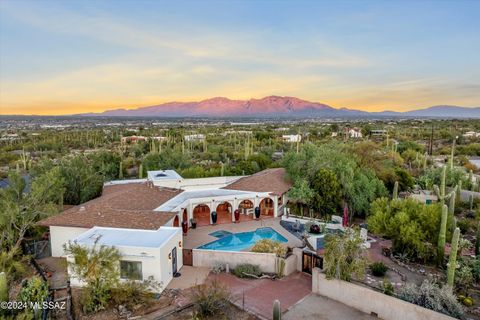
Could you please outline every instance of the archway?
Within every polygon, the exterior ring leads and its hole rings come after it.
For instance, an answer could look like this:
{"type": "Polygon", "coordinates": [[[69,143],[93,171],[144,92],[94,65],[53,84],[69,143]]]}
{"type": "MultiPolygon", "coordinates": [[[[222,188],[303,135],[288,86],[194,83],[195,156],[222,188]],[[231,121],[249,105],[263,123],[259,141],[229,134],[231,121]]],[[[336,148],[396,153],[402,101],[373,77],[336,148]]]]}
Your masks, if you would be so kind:
{"type": "Polygon", "coordinates": [[[232,207],[230,203],[228,202],[224,202],[219,204],[216,208],[217,216],[217,222],[218,224],[227,223],[232,223],[232,207]]]}
{"type": "Polygon", "coordinates": [[[274,214],[274,201],[270,198],[264,198],[260,203],[259,208],[260,206],[260,214],[263,215],[273,216],[274,214]]]}
{"type": "Polygon", "coordinates": [[[193,213],[193,218],[195,218],[197,225],[198,226],[202,226],[209,225],[210,223],[210,209],[207,205],[203,204],[199,204],[194,208],[193,213]]]}
{"type": "Polygon", "coordinates": [[[178,227],[180,226],[179,219],[178,215],[176,215],[173,222],[173,227],[178,227]]]}
{"type": "Polygon", "coordinates": [[[238,210],[240,211],[240,221],[249,220],[253,220],[254,218],[254,203],[251,201],[247,199],[242,201],[241,201],[238,206],[238,210]]]}

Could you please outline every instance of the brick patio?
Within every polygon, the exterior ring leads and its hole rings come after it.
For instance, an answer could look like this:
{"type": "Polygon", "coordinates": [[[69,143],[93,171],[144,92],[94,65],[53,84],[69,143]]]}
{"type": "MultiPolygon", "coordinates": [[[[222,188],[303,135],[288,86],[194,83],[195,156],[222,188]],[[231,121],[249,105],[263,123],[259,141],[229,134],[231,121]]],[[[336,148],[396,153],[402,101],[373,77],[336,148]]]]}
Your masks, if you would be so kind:
{"type": "Polygon", "coordinates": [[[208,279],[211,281],[216,279],[227,286],[233,295],[234,303],[239,307],[253,313],[263,319],[272,319],[272,311],[273,301],[276,299],[280,300],[282,312],[285,312],[299,301],[311,293],[311,276],[300,272],[297,272],[280,280],[260,279],[241,279],[229,274],[224,273],[218,274],[211,274],[208,279]]]}

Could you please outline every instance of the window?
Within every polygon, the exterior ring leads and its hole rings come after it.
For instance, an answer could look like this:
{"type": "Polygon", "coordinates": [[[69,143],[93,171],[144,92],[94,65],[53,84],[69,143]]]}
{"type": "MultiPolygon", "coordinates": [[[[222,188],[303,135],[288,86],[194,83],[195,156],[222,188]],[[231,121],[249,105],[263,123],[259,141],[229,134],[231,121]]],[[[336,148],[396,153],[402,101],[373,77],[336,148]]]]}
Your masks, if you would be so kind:
{"type": "Polygon", "coordinates": [[[120,276],[122,279],[137,280],[142,280],[142,264],[141,262],[129,261],[120,261],[120,276]]]}

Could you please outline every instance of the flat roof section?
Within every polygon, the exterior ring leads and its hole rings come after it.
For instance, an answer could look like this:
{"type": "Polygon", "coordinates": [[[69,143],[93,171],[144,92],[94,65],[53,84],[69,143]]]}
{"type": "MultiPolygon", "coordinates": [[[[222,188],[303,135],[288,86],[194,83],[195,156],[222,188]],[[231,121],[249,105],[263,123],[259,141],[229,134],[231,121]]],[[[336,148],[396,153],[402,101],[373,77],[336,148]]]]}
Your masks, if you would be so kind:
{"type": "Polygon", "coordinates": [[[152,248],[159,248],[164,244],[174,235],[178,232],[181,232],[180,228],[170,227],[162,227],[157,230],[148,230],[109,228],[100,227],[95,227],[78,236],[74,241],[81,245],[93,246],[96,241],[98,245],[114,246],[152,248]]]}
{"type": "Polygon", "coordinates": [[[159,170],[155,171],[148,171],[148,179],[152,181],[165,180],[179,180],[184,179],[174,170],[159,170]]]}

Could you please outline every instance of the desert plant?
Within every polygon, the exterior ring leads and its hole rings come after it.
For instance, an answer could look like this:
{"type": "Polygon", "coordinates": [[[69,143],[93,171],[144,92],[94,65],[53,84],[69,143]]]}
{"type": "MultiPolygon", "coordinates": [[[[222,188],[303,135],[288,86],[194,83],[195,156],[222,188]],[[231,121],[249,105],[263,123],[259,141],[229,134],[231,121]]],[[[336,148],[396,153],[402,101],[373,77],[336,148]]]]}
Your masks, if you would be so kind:
{"type": "Polygon", "coordinates": [[[451,288],[447,286],[441,287],[434,283],[426,279],[420,286],[418,286],[412,283],[407,283],[402,289],[399,295],[401,299],[438,312],[462,319],[464,314],[464,309],[458,301],[451,288]]]}
{"type": "Polygon", "coordinates": [[[262,275],[262,271],[258,265],[246,264],[240,264],[235,267],[233,271],[234,275],[240,278],[246,278],[254,276],[254,277],[258,277],[262,275]]]}
{"type": "Polygon", "coordinates": [[[278,241],[276,241],[268,239],[263,239],[258,241],[257,241],[251,250],[252,252],[263,253],[274,253],[278,256],[280,257],[284,257],[286,255],[287,249],[283,244],[278,241]]]}
{"type": "Polygon", "coordinates": [[[278,277],[280,278],[284,276],[285,266],[285,259],[280,257],[277,257],[275,261],[276,265],[276,272],[278,277]]]}
{"type": "Polygon", "coordinates": [[[216,262],[213,266],[212,268],[212,272],[216,274],[218,274],[226,270],[226,268],[225,264],[220,262],[216,262]]]}
{"type": "Polygon", "coordinates": [[[458,247],[460,234],[460,229],[456,228],[453,235],[452,239],[452,243],[449,260],[447,274],[447,284],[452,287],[453,287],[454,283],[455,270],[457,265],[456,263],[458,247]]]}
{"type": "Polygon", "coordinates": [[[480,256],[480,221],[477,226],[476,241],[475,249],[475,253],[478,259],[480,256]]]}
{"type": "Polygon", "coordinates": [[[9,299],[9,292],[8,288],[7,277],[5,272],[0,272],[0,301],[8,301],[9,299]]]}
{"type": "Polygon", "coordinates": [[[391,296],[394,294],[394,287],[391,282],[386,279],[383,279],[381,286],[381,288],[384,294],[391,296]]]}
{"type": "Polygon", "coordinates": [[[200,317],[213,316],[220,316],[229,304],[231,299],[231,295],[227,288],[217,281],[213,281],[208,284],[199,285],[193,289],[193,302],[197,312],[200,317]]]}
{"type": "Polygon", "coordinates": [[[458,267],[455,271],[454,283],[456,287],[456,289],[465,293],[468,294],[470,288],[474,280],[474,277],[472,267],[468,264],[461,263],[459,269],[458,267]]]}
{"type": "Polygon", "coordinates": [[[369,267],[373,275],[379,277],[383,277],[386,273],[388,269],[388,268],[383,262],[379,261],[372,263],[369,267]]]}
{"type": "Polygon", "coordinates": [[[393,190],[392,197],[394,199],[398,199],[399,184],[398,181],[395,181],[393,190]]]}
{"type": "Polygon", "coordinates": [[[116,287],[111,289],[111,296],[116,305],[125,305],[127,309],[132,310],[136,306],[140,305],[147,306],[153,302],[155,298],[155,293],[161,290],[162,284],[154,280],[155,279],[151,276],[146,280],[142,281],[138,281],[130,280],[123,282],[119,283],[116,287]]]}
{"type": "Polygon", "coordinates": [[[281,311],[280,302],[279,300],[275,300],[273,304],[273,320],[281,320],[281,311]]]}
{"type": "Polygon", "coordinates": [[[332,278],[350,281],[353,274],[356,278],[360,278],[364,275],[366,266],[365,250],[363,247],[363,242],[357,230],[350,230],[342,234],[328,234],[325,238],[326,241],[324,257],[324,270],[328,279],[332,278]]]}
{"type": "Polygon", "coordinates": [[[442,265],[444,260],[444,256],[445,248],[446,236],[447,222],[448,212],[447,214],[448,209],[446,205],[442,205],[442,213],[440,226],[440,230],[438,238],[437,253],[437,263],[438,265],[442,265]]]}
{"type": "MultiPolygon", "coordinates": [[[[32,302],[37,303],[41,303],[47,299],[49,294],[48,285],[41,278],[37,277],[33,277],[25,281],[18,295],[16,300],[28,303],[32,302]]],[[[26,308],[21,313],[21,317],[27,318],[31,317],[34,319],[40,319],[41,309],[26,308]]]]}
{"type": "Polygon", "coordinates": [[[437,196],[439,201],[441,204],[445,204],[445,201],[450,199],[451,196],[456,193],[456,188],[449,193],[447,195],[446,190],[446,166],[442,167],[441,184],[439,188],[437,185],[434,185],[434,190],[437,196]]]}

